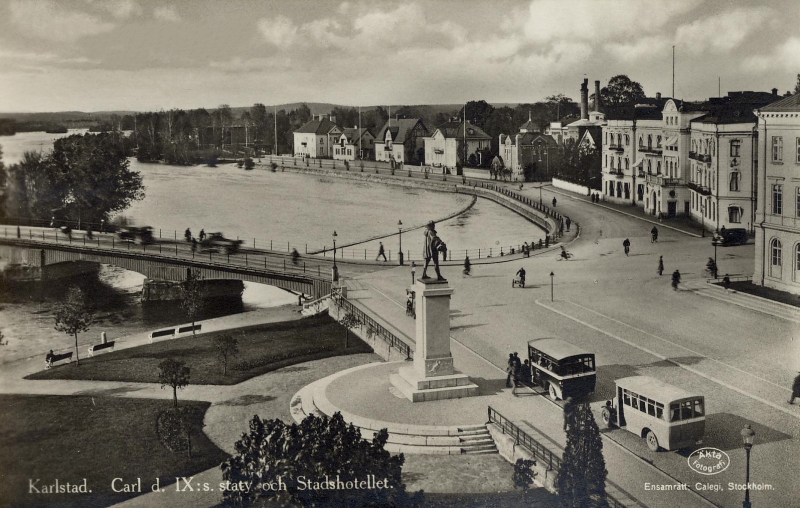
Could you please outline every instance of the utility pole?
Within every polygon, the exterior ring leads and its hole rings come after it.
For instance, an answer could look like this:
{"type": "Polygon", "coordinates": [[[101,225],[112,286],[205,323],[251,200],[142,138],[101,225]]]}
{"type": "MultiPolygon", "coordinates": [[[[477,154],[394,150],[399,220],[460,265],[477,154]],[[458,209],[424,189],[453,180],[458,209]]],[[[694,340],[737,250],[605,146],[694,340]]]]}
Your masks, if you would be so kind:
{"type": "Polygon", "coordinates": [[[361,107],[359,106],[358,114],[359,122],[358,128],[359,144],[359,159],[362,159],[362,144],[361,137],[362,139],[361,126],[361,107]]]}
{"type": "Polygon", "coordinates": [[[274,155],[278,155],[278,148],[277,127],[277,106],[274,106],[274,155]]]}
{"type": "Polygon", "coordinates": [[[673,44],[672,49],[672,97],[674,100],[675,96],[675,91],[674,87],[675,77],[675,47],[673,44]]]}
{"type": "Polygon", "coordinates": [[[467,166],[467,126],[466,122],[467,122],[466,118],[467,108],[467,103],[465,103],[464,110],[464,157],[463,166],[467,166]]]}

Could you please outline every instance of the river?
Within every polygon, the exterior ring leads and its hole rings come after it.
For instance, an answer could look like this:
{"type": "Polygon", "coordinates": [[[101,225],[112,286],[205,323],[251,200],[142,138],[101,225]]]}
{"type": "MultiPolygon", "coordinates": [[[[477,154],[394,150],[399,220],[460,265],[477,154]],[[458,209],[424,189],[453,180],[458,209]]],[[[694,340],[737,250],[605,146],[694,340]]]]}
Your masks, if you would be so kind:
{"type": "MultiPolygon", "coordinates": [[[[382,240],[392,259],[396,259],[398,220],[405,230],[459,212],[471,204],[470,196],[292,173],[260,170],[247,171],[230,164],[212,168],[201,166],[188,167],[143,163],[130,159],[131,168],[142,173],[146,196],[121,214],[133,224],[154,226],[157,234],[168,237],[181,236],[188,226],[196,236],[202,227],[207,232],[220,231],[228,236],[241,238],[250,246],[254,239],[258,247],[297,248],[300,252],[332,246],[332,233],[336,231],[338,245],[365,242],[346,251],[346,257],[363,257],[365,247],[369,258],[376,257],[377,242],[368,239],[376,236],[394,235],[382,240]]],[[[97,324],[81,340],[94,341],[100,330],[112,328],[109,338],[158,326],[186,321],[178,308],[170,307],[156,311],[143,309],[137,298],[144,276],[111,266],[102,266],[97,279],[81,280],[98,312],[97,324]]],[[[497,249],[538,238],[542,230],[507,209],[487,200],[481,199],[468,211],[437,225],[437,230],[451,252],[497,249]]],[[[64,281],[59,288],[49,287],[46,297],[39,291],[12,294],[0,299],[0,329],[9,345],[0,349],[0,363],[24,353],[24,337],[33,337],[69,346],[69,339],[53,329],[53,306],[64,287],[77,281],[64,281]]],[[[205,317],[264,308],[296,302],[296,296],[274,287],[247,282],[241,303],[206,310],[205,317]]],[[[26,133],[0,138],[4,162],[7,166],[20,161],[25,151],[50,151],[54,139],[81,131],[72,131],[68,134],[26,133]]],[[[421,231],[415,230],[403,233],[403,251],[419,252],[422,242],[421,231]]]]}

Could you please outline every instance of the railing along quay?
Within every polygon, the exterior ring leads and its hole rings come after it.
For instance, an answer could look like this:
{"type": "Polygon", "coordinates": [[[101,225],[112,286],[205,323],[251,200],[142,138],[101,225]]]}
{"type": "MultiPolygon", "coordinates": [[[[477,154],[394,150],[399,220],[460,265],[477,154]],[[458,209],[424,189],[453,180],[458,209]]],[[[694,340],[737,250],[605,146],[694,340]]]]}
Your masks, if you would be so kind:
{"type": "MultiPolygon", "coordinates": [[[[527,448],[534,456],[537,461],[547,465],[549,469],[558,472],[561,466],[561,459],[547,448],[511,421],[506,418],[490,406],[488,406],[488,417],[489,423],[494,423],[501,429],[503,433],[514,438],[515,442],[527,448]]],[[[609,494],[606,494],[606,498],[609,504],[610,508],[627,508],[626,506],[609,494]]]]}
{"type": "Polygon", "coordinates": [[[413,360],[413,353],[408,344],[407,344],[382,325],[376,321],[370,316],[359,309],[351,302],[339,292],[333,291],[331,297],[334,302],[347,313],[352,313],[362,325],[366,325],[374,334],[379,336],[385,340],[390,347],[394,347],[406,356],[406,360],[413,360]]]}

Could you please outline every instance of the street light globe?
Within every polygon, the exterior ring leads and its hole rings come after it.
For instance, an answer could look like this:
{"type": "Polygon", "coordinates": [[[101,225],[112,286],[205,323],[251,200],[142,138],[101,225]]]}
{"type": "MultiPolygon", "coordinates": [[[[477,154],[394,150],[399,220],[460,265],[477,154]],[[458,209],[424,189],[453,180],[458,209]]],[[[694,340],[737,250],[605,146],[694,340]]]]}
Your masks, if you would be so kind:
{"type": "Polygon", "coordinates": [[[752,429],[750,424],[746,424],[744,428],[741,432],[742,440],[743,438],[743,444],[746,449],[750,449],[753,445],[756,432],[752,429]]]}
{"type": "Polygon", "coordinates": [[[399,220],[398,222],[398,226],[402,226],[403,225],[402,220],[399,220]]]}

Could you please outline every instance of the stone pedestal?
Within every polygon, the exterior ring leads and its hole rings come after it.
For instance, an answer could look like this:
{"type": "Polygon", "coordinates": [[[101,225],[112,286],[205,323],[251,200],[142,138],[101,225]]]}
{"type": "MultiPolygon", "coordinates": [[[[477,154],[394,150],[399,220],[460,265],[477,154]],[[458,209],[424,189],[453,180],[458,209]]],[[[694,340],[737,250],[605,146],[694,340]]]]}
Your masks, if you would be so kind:
{"type": "Polygon", "coordinates": [[[464,374],[457,371],[454,367],[450,347],[450,297],[454,291],[446,282],[432,279],[417,279],[415,286],[416,298],[416,346],[413,364],[401,367],[397,373],[390,376],[391,383],[413,402],[457,398],[477,395],[480,389],[464,374]]]}

